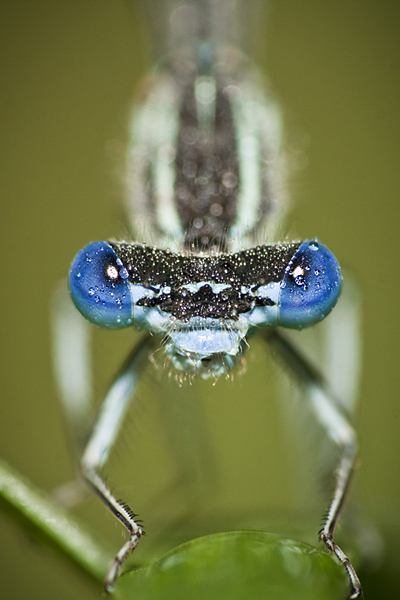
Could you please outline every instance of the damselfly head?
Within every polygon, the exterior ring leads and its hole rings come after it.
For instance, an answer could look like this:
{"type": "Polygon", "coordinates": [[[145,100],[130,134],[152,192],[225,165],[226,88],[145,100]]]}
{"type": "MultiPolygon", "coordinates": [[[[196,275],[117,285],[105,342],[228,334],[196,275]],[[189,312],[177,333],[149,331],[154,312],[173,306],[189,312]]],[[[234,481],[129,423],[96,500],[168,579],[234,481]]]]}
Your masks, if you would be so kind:
{"type": "Polygon", "coordinates": [[[70,288],[73,301],[84,317],[100,327],[112,329],[124,328],[132,325],[163,337],[166,354],[177,370],[206,378],[227,373],[236,365],[246,346],[245,336],[261,328],[282,327],[300,329],[317,323],[329,313],[339,297],[341,285],[341,273],[336,259],[326,247],[314,240],[302,242],[265,245],[235,253],[227,253],[214,256],[185,255],[139,244],[96,242],[88,245],[77,255],[70,271],[70,288]]]}

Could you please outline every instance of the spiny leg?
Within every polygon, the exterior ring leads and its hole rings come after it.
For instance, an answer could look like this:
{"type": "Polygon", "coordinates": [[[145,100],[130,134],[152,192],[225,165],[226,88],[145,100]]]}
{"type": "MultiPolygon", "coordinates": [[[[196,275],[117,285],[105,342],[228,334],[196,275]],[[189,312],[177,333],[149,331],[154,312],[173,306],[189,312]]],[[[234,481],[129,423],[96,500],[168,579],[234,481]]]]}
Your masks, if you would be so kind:
{"type": "Polygon", "coordinates": [[[108,572],[105,582],[105,592],[112,592],[120,567],[131,551],[133,551],[144,533],[143,529],[135,519],[137,515],[123,502],[116,499],[102,477],[101,472],[108,458],[113,445],[116,439],[128,407],[137,385],[148,361],[148,356],[152,345],[150,336],[147,336],[131,353],[109,389],[101,405],[81,460],[81,468],[84,478],[107,507],[129,532],[129,539],[121,548],[114,560],[108,572]]]}
{"type": "Polygon", "coordinates": [[[357,456],[357,436],[343,403],[337,400],[318,371],[300,352],[296,346],[278,331],[276,330],[267,333],[267,340],[275,349],[306,389],[307,395],[314,413],[319,422],[331,440],[338,448],[340,452],[340,459],[336,474],[335,489],[324,526],[319,535],[320,539],[334,554],[347,571],[352,589],[350,599],[356,599],[362,595],[361,583],[351,562],[334,540],[334,535],[336,527],[345,503],[357,456]]]}

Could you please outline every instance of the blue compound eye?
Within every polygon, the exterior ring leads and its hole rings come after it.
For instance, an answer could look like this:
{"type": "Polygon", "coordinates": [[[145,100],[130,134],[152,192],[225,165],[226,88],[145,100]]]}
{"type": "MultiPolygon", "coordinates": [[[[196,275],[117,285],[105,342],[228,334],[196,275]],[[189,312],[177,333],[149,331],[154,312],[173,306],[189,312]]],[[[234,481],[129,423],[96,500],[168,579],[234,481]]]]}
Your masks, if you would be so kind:
{"type": "Polygon", "coordinates": [[[73,302],[84,317],[91,322],[103,328],[115,329],[127,327],[132,324],[133,314],[133,304],[128,279],[129,273],[111,246],[106,242],[96,242],[90,244],[78,253],[71,267],[69,279],[69,284],[73,302]]]}
{"type": "Polygon", "coordinates": [[[314,324],[320,321],[331,311],[338,299],[341,287],[341,275],[338,262],[331,252],[324,246],[315,241],[306,241],[302,243],[292,258],[286,269],[281,285],[278,304],[278,324],[283,327],[300,329],[314,324]]]}

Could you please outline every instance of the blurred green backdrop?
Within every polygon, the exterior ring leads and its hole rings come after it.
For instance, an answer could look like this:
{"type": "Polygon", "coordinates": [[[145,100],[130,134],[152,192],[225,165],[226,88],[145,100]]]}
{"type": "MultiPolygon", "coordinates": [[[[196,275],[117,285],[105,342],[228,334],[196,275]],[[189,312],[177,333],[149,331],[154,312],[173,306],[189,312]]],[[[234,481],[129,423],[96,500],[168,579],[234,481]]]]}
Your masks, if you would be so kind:
{"type": "MultiPolygon", "coordinates": [[[[126,127],[135,84],[152,64],[143,17],[134,1],[86,0],[63,2],[14,0],[3,2],[1,30],[1,121],[2,219],[2,315],[0,455],[39,486],[49,491],[74,476],[52,375],[49,306],[52,289],[65,274],[75,253],[89,241],[124,236],[119,200],[121,193],[120,161],[126,139],[126,127]]],[[[367,598],[381,598],[396,586],[400,530],[400,407],[398,403],[399,283],[396,272],[400,206],[400,118],[400,8],[392,0],[276,1],[254,40],[254,57],[270,78],[282,102],[291,150],[303,167],[295,172],[291,186],[293,205],[289,230],[293,237],[320,237],[354,275],[363,295],[364,368],[358,417],[361,445],[361,463],[351,496],[386,538],[386,554],[381,572],[363,575],[367,598]]],[[[228,512],[237,528],[275,520],[275,530],[285,532],[286,522],[304,510],[306,491],[297,494],[295,487],[301,478],[283,427],[274,389],[280,376],[261,344],[254,341],[248,355],[246,373],[224,383],[178,387],[160,370],[149,369],[139,395],[137,412],[132,414],[109,470],[112,484],[145,520],[149,537],[156,537],[159,522],[179,514],[179,502],[158,502],[174,457],[164,452],[165,435],[160,424],[168,410],[166,395],[189,401],[193,393],[204,408],[212,446],[217,457],[216,491],[200,512],[207,523],[228,512]]],[[[100,592],[0,515],[0,571],[4,598],[98,598],[100,592]]],[[[100,396],[137,334],[133,333],[96,332],[95,389],[100,396]]],[[[95,498],[90,498],[75,512],[118,548],[121,540],[120,528],[95,498]]],[[[317,532],[320,513],[310,529],[317,532]]],[[[196,532],[208,531],[198,523],[196,532]]]]}

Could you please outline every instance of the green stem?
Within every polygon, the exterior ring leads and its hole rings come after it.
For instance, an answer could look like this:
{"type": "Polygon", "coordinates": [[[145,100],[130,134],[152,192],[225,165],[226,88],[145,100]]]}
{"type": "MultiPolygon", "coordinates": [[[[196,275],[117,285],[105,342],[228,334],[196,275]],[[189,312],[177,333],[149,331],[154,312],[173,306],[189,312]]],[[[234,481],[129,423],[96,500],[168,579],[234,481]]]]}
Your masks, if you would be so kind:
{"type": "Polygon", "coordinates": [[[3,461],[0,461],[0,507],[14,519],[19,522],[28,533],[46,542],[70,560],[97,581],[102,583],[113,555],[106,552],[102,546],[95,540],[75,518],[71,518],[64,509],[57,505],[45,494],[24,478],[3,461]]]}

